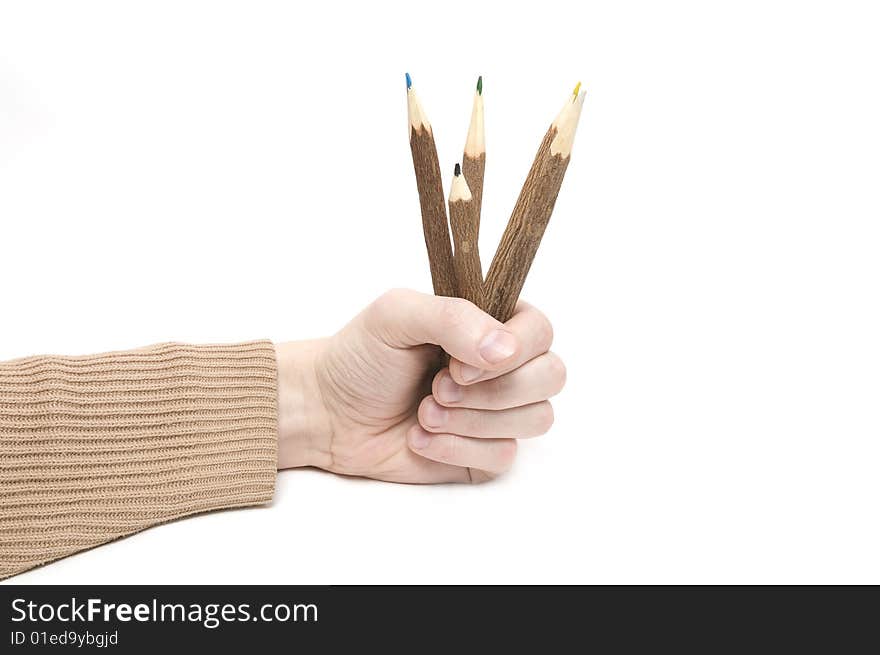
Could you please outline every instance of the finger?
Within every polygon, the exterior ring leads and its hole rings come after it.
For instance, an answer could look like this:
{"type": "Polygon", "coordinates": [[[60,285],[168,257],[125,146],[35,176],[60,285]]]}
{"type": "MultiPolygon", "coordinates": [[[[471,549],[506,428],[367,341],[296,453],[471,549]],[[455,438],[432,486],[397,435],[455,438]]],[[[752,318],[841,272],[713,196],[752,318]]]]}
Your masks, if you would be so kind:
{"type": "Polygon", "coordinates": [[[462,360],[448,350],[455,359],[451,360],[449,366],[452,377],[457,383],[465,385],[497,377],[514,369],[549,350],[553,339],[553,331],[551,323],[540,311],[524,302],[520,302],[514,315],[504,326],[514,337],[519,346],[514,354],[490,369],[478,366],[469,361],[462,360]]]}
{"type": "Polygon", "coordinates": [[[438,404],[450,407],[463,407],[486,410],[502,410],[536,403],[552,397],[561,391],[566,381],[566,369],[561,359],[554,353],[548,352],[533,359],[511,372],[496,378],[469,385],[459,385],[452,378],[448,369],[443,369],[435,376],[432,387],[432,393],[438,404]]]}
{"type": "Polygon", "coordinates": [[[519,354],[520,347],[517,338],[512,331],[465,299],[429,295],[402,289],[388,292],[375,301],[364,313],[368,330],[392,347],[410,347],[426,344],[437,344],[457,360],[484,370],[497,370],[519,354]]]}
{"type": "Polygon", "coordinates": [[[518,443],[513,439],[474,439],[451,434],[433,434],[426,431],[418,425],[414,425],[408,432],[407,441],[412,451],[427,459],[451,465],[481,470],[493,474],[500,474],[510,469],[515,458],[518,443]]]}
{"type": "Polygon", "coordinates": [[[554,417],[551,403],[545,401],[524,406],[501,410],[480,410],[465,408],[448,408],[437,403],[432,396],[427,396],[420,405],[418,412],[419,423],[426,430],[433,433],[448,433],[477,438],[525,438],[538,436],[546,433],[552,425],[554,417]]]}

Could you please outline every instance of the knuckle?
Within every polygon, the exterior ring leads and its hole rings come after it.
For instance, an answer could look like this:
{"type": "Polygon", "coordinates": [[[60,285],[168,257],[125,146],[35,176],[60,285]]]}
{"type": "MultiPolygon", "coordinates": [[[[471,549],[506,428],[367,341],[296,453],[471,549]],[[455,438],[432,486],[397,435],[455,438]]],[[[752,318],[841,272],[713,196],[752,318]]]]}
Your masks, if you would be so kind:
{"type": "Polygon", "coordinates": [[[547,317],[542,314],[540,314],[538,330],[538,342],[540,347],[543,352],[547,352],[553,343],[554,337],[554,330],[552,324],[547,317]]]}
{"type": "Polygon", "coordinates": [[[551,429],[555,419],[555,414],[552,405],[549,401],[545,401],[539,404],[539,413],[537,421],[538,428],[541,434],[545,433],[551,429]]]}
{"type": "Polygon", "coordinates": [[[552,381],[552,394],[554,395],[562,390],[567,380],[567,369],[561,358],[553,352],[548,353],[548,364],[552,381]]]}
{"type": "Polygon", "coordinates": [[[441,315],[445,325],[451,327],[455,327],[461,325],[465,322],[469,312],[471,303],[466,300],[459,298],[448,298],[444,300],[441,311],[441,315]]]}
{"type": "Polygon", "coordinates": [[[368,312],[372,315],[378,317],[389,314],[391,310],[401,302],[406,290],[402,289],[392,289],[385,292],[373,301],[368,308],[368,312]]]}
{"type": "Polygon", "coordinates": [[[494,472],[501,473],[509,471],[515,460],[518,449],[518,442],[514,439],[507,439],[498,441],[497,448],[497,466],[494,472]]]}
{"type": "Polygon", "coordinates": [[[408,289],[400,288],[392,288],[384,293],[375,301],[374,305],[384,307],[396,305],[402,302],[411,293],[408,289]]]}

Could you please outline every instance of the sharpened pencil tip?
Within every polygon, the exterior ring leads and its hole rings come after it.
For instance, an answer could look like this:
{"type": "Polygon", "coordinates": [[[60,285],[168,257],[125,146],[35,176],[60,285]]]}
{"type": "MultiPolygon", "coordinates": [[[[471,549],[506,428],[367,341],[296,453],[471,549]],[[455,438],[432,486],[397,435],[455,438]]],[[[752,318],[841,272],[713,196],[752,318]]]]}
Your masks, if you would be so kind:
{"type": "Polygon", "coordinates": [[[455,163],[454,173],[454,177],[455,175],[457,177],[461,175],[461,167],[459,163],[455,163]]]}
{"type": "Polygon", "coordinates": [[[581,85],[581,84],[580,80],[576,85],[573,92],[573,97],[576,99],[578,96],[581,85]]]}
{"type": "Polygon", "coordinates": [[[479,76],[477,82],[476,88],[479,95],[482,95],[482,76],[479,76]]]}
{"type": "Polygon", "coordinates": [[[406,84],[407,90],[411,89],[412,84],[411,75],[407,72],[406,74],[405,72],[406,84]]]}

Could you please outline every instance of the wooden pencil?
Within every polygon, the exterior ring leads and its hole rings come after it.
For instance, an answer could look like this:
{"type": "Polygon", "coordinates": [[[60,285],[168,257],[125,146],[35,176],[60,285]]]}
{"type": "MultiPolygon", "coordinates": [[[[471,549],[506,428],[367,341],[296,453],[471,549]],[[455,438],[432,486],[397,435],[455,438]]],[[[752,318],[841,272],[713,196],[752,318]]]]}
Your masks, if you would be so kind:
{"type": "Polygon", "coordinates": [[[486,291],[487,311],[500,321],[506,322],[511,316],[549,220],[568,164],[576,129],[586,93],[579,93],[579,82],[573,93],[551,125],[541,144],[516,203],[488,272],[485,285],[486,291]]]}
{"type": "Polygon", "coordinates": [[[461,168],[472,195],[475,208],[475,222],[477,234],[479,234],[485,165],[486,152],[485,145],[483,92],[482,75],[477,82],[473,103],[471,118],[462,160],[461,168]]]}
{"type": "Polygon", "coordinates": [[[420,104],[412,85],[411,76],[407,73],[406,78],[411,151],[419,196],[424,234],[428,255],[433,287],[436,295],[455,296],[456,292],[452,249],[451,245],[441,176],[436,147],[431,126],[420,104]]]}
{"type": "Polygon", "coordinates": [[[460,165],[456,164],[448,202],[450,223],[454,242],[454,264],[458,296],[470,301],[482,309],[485,309],[485,301],[482,271],[478,247],[477,229],[477,218],[478,206],[465,178],[460,165]]]}

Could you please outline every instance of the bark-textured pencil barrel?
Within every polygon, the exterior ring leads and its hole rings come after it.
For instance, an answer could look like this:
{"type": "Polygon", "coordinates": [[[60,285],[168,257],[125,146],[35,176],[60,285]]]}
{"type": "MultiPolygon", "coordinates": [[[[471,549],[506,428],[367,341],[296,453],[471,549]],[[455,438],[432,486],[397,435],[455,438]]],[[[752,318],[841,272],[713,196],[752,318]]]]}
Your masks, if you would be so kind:
{"type": "Polygon", "coordinates": [[[461,168],[473,198],[476,216],[475,223],[478,235],[479,233],[486,157],[484,123],[484,115],[482,91],[482,76],[478,78],[473,104],[471,119],[461,164],[461,168]]]}
{"type": "Polygon", "coordinates": [[[545,135],[519,196],[487,275],[485,284],[487,311],[499,321],[506,322],[512,315],[517,301],[553,210],[570,157],[571,149],[585,94],[578,95],[579,84],[572,97],[566,104],[545,135]]]}
{"type": "Polygon", "coordinates": [[[454,244],[454,263],[458,296],[470,301],[482,309],[485,309],[485,301],[482,272],[478,246],[477,209],[475,200],[462,173],[461,166],[456,166],[449,199],[449,215],[454,244]]]}
{"type": "Polygon", "coordinates": [[[419,196],[424,233],[434,291],[436,295],[455,296],[456,292],[452,250],[446,213],[446,207],[442,184],[442,180],[436,148],[431,127],[423,111],[407,74],[407,88],[411,151],[419,196]]]}

